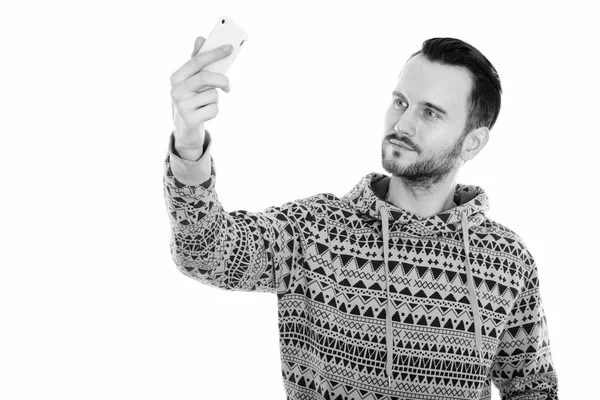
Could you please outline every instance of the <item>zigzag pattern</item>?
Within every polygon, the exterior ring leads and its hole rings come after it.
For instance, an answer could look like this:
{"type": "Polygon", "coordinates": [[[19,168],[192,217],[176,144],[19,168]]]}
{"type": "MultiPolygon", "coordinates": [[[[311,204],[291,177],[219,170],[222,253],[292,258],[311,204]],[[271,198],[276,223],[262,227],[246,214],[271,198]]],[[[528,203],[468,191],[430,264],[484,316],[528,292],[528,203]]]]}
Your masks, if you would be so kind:
{"type": "Polygon", "coordinates": [[[226,290],[258,291],[277,293],[282,375],[288,399],[311,400],[490,399],[492,382],[496,385],[504,398],[557,399],[557,380],[552,361],[546,321],[540,297],[536,264],[519,236],[509,229],[485,217],[489,202],[482,188],[457,184],[457,195],[462,200],[458,208],[469,210],[470,260],[482,325],[484,363],[479,363],[475,345],[475,325],[469,297],[463,240],[457,212],[449,211],[424,219],[390,205],[389,264],[384,263],[381,222],[377,215],[382,199],[376,193],[375,185],[384,175],[370,173],[343,198],[326,193],[268,208],[264,212],[224,211],[215,191],[215,167],[211,157],[211,178],[201,185],[185,186],[172,175],[168,155],[165,160],[164,191],[172,228],[171,250],[174,261],[183,273],[206,284],[226,290]],[[390,276],[389,286],[392,313],[393,363],[391,388],[385,375],[386,347],[386,265],[390,276]]]}

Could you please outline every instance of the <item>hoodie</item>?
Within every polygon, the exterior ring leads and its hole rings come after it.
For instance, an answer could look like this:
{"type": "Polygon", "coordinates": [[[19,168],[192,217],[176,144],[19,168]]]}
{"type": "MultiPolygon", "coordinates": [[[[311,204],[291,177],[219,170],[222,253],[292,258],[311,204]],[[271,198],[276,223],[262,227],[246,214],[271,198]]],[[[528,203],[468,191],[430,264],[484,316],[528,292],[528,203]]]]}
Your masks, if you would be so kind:
{"type": "Polygon", "coordinates": [[[204,153],[198,161],[187,161],[176,156],[173,133],[169,139],[169,150],[164,163],[164,194],[171,225],[170,254],[180,272],[203,283],[224,290],[269,292],[277,295],[282,375],[287,399],[317,400],[490,399],[492,382],[505,400],[558,399],[558,382],[551,355],[547,324],[540,295],[537,265],[521,238],[514,231],[486,217],[490,202],[481,186],[456,184],[454,198],[457,206],[429,217],[421,217],[384,201],[391,177],[377,172],[368,173],[342,198],[327,192],[267,208],[262,212],[224,211],[215,190],[216,170],[210,151],[213,139],[206,130],[204,153]]]}

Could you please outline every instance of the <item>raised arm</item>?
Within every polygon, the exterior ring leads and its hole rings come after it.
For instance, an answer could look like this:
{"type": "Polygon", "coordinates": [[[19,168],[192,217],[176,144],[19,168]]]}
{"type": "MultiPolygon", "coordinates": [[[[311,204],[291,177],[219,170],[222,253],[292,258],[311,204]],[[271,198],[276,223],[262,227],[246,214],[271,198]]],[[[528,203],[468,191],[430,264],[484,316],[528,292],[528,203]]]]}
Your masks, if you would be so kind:
{"type": "Polygon", "coordinates": [[[215,190],[215,165],[210,153],[212,142],[210,134],[207,130],[204,154],[197,162],[182,160],[173,153],[174,136],[170,136],[169,151],[164,166],[164,194],[171,225],[171,252],[173,260],[181,272],[206,284],[228,290],[276,292],[280,295],[287,290],[294,265],[301,265],[303,261],[303,237],[299,222],[310,223],[313,217],[308,200],[289,202],[280,207],[270,207],[259,213],[240,210],[228,212],[223,209],[215,190]]]}

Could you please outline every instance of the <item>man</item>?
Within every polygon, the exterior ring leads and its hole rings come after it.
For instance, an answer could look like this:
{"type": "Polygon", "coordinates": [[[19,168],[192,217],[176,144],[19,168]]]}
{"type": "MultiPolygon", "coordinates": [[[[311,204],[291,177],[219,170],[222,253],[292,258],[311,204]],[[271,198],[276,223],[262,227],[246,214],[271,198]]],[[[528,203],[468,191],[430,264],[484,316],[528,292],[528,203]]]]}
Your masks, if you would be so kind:
{"type": "Polygon", "coordinates": [[[460,167],[483,149],[500,111],[501,84],[495,68],[476,48],[455,38],[436,38],[425,41],[421,50],[412,55],[401,72],[385,115],[381,163],[390,176],[374,172],[365,176],[341,199],[327,192],[266,209],[263,213],[223,210],[215,191],[216,169],[210,154],[211,136],[196,124],[216,114],[206,110],[199,118],[200,104],[209,104],[207,95],[201,102],[198,89],[213,86],[227,87],[224,76],[194,74],[221,56],[218,51],[201,53],[172,76],[174,106],[182,117],[171,136],[164,171],[164,193],[172,227],[171,248],[172,258],[183,273],[220,289],[277,293],[283,380],[288,399],[490,399],[492,381],[505,399],[558,399],[558,382],[550,351],[546,319],[540,296],[537,265],[518,234],[485,216],[490,204],[482,187],[456,183],[460,167]]]}

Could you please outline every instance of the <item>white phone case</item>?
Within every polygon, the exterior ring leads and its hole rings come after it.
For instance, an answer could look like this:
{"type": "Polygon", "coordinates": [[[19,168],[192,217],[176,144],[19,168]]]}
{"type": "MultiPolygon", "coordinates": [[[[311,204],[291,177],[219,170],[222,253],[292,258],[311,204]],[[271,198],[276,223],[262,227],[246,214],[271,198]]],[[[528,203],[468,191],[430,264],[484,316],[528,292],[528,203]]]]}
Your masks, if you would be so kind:
{"type": "Polygon", "coordinates": [[[206,66],[202,70],[220,73],[225,75],[241,49],[248,36],[246,31],[238,25],[229,17],[222,15],[217,22],[203,44],[199,51],[204,52],[212,50],[225,44],[231,44],[233,49],[230,55],[206,66]]]}

